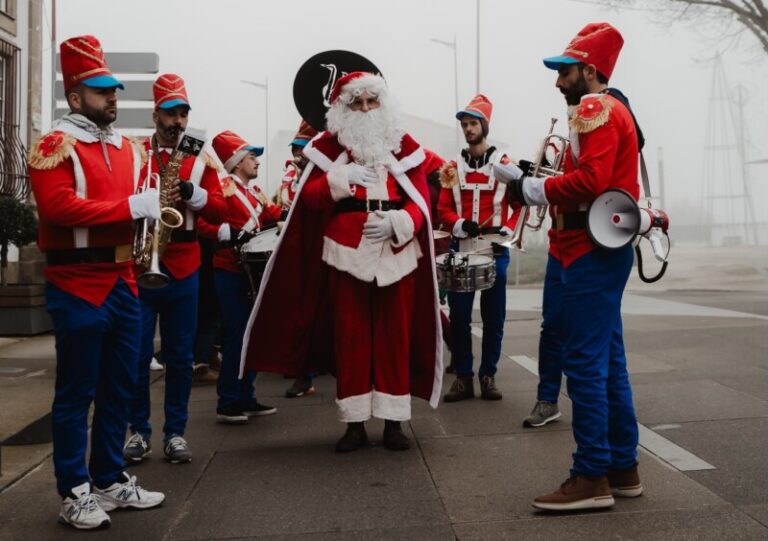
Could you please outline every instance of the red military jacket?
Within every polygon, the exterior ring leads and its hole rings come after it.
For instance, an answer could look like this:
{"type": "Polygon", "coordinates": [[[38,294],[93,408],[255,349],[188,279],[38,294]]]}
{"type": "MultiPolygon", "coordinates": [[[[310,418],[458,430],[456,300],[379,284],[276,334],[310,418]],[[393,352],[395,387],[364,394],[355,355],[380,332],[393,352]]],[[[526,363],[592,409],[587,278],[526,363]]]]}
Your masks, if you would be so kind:
{"type": "Polygon", "coordinates": [[[519,213],[520,204],[509,204],[506,195],[506,186],[494,178],[493,164],[509,164],[509,157],[494,149],[484,166],[476,169],[471,167],[461,154],[453,161],[448,162],[441,168],[440,179],[442,187],[438,202],[438,212],[439,220],[435,228],[453,233],[459,219],[476,221],[482,228],[497,227],[506,227],[514,229],[519,213]]]}
{"type": "Polygon", "coordinates": [[[620,188],[630,193],[635,199],[639,199],[638,164],[638,141],[634,122],[631,113],[620,101],[609,95],[585,95],[570,121],[570,139],[565,158],[563,175],[559,177],[548,177],[544,184],[545,196],[550,205],[550,213],[553,218],[553,226],[549,231],[550,248],[548,252],[566,267],[578,258],[595,249],[594,243],[589,239],[586,229],[557,230],[556,214],[586,210],[590,202],[609,188],[620,188]]]}
{"type": "MultiPolygon", "coordinates": [[[[226,205],[223,222],[235,228],[257,231],[278,221],[281,215],[282,209],[277,205],[270,204],[263,192],[255,185],[247,187],[238,177],[231,175],[221,179],[222,194],[226,205]]],[[[213,267],[235,273],[242,273],[237,252],[232,247],[221,247],[215,253],[213,259],[213,267]]],[[[218,232],[221,226],[212,224],[202,217],[198,218],[197,224],[200,234],[215,241],[218,241],[218,232]]]]}
{"type": "MultiPolygon", "coordinates": [[[[203,151],[196,157],[187,155],[183,158],[178,177],[182,181],[192,182],[208,192],[206,204],[198,213],[210,224],[219,224],[223,221],[226,205],[222,193],[216,164],[207,153],[203,151]]],[[[168,244],[161,260],[173,277],[178,280],[186,278],[199,268],[201,262],[199,243],[194,239],[174,242],[173,237],[168,244]]],[[[188,208],[180,202],[178,208],[182,214],[184,220],[180,230],[191,232],[195,230],[196,222],[195,212],[188,208]]],[[[161,148],[159,152],[163,164],[167,164],[171,155],[170,149],[166,150],[161,148]]],[[[153,155],[151,165],[153,173],[159,173],[157,157],[153,155]]],[[[151,141],[148,137],[144,142],[144,150],[148,152],[151,148],[151,141]]],[[[141,175],[142,183],[146,177],[146,165],[142,168],[141,175]]],[[[140,268],[136,268],[138,274],[144,271],[140,268]]]]}
{"type": "Polygon", "coordinates": [[[285,164],[285,171],[281,181],[281,184],[277,193],[276,204],[280,206],[284,209],[289,209],[295,197],[298,186],[299,178],[299,171],[292,160],[287,160],[285,164]]]}
{"type": "Polygon", "coordinates": [[[120,278],[137,294],[131,251],[133,236],[133,222],[127,197],[135,193],[143,157],[141,145],[116,133],[102,143],[95,136],[67,121],[66,117],[57,126],[57,130],[41,137],[31,148],[28,159],[30,179],[39,214],[39,228],[38,243],[42,251],[82,248],[119,247],[119,262],[85,263],[49,266],[45,269],[46,279],[55,286],[99,307],[120,278]]]}

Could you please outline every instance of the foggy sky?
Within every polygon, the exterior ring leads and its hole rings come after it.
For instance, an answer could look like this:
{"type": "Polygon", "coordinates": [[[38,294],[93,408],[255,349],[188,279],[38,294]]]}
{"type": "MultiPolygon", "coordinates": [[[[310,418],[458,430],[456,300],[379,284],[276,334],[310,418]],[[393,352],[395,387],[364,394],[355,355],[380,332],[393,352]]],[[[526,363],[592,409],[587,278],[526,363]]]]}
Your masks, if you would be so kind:
{"type": "MultiPolygon", "coordinates": [[[[381,69],[403,112],[450,126],[455,123],[453,50],[429,40],[433,37],[451,42],[455,33],[458,45],[459,107],[463,107],[475,94],[476,54],[475,0],[308,1],[224,0],[133,0],[121,3],[92,0],[58,0],[57,41],[88,32],[99,37],[106,52],[151,51],[160,54],[160,72],[176,72],[186,80],[192,108],[189,125],[206,129],[210,137],[224,129],[232,129],[256,144],[264,144],[264,91],[242,84],[239,80],[269,81],[269,137],[281,130],[295,130],[300,120],[292,101],[292,83],[299,66],[314,53],[330,49],[349,49],[370,58],[381,69]]],[[[480,90],[495,104],[490,128],[492,137],[506,142],[513,157],[532,157],[553,116],[561,118],[559,131],[565,135],[565,102],[555,87],[556,72],[544,68],[541,58],[559,54],[574,34],[589,21],[608,21],[621,31],[626,41],[610,83],[627,93],[647,139],[646,157],[657,192],[657,148],[664,148],[667,207],[677,213],[678,223],[694,222],[701,200],[704,137],[710,104],[711,63],[702,61],[713,56],[718,46],[682,24],[662,27],[641,11],[609,11],[593,4],[561,0],[480,0],[480,90]]],[[[751,159],[768,158],[768,56],[742,48],[725,53],[726,69],[731,85],[743,84],[748,101],[746,107],[751,159]]],[[[757,201],[768,200],[768,165],[750,166],[752,197],[757,201]]],[[[289,157],[289,148],[272,148],[272,160],[281,161],[289,157]]],[[[756,208],[758,219],[768,220],[768,211],[756,208]]],[[[46,6],[46,25],[50,25],[50,6],[46,6]]],[[[753,43],[747,35],[742,44],[753,43]]]]}

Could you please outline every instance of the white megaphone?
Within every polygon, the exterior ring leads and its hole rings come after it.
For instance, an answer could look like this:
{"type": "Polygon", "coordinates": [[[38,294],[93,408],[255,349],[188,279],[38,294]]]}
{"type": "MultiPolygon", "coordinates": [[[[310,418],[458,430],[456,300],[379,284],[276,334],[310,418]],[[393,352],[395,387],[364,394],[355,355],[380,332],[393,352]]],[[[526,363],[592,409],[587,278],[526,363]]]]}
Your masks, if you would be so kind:
{"type": "Polygon", "coordinates": [[[601,248],[610,249],[618,249],[632,242],[639,236],[645,237],[651,244],[655,257],[664,264],[660,273],[654,279],[648,279],[643,275],[640,250],[637,248],[640,276],[646,282],[656,281],[664,274],[669,250],[664,251],[662,244],[662,235],[666,236],[669,225],[669,217],[665,211],[649,208],[641,208],[632,196],[623,189],[611,188],[596,198],[589,207],[587,214],[587,231],[592,241],[601,248]]]}

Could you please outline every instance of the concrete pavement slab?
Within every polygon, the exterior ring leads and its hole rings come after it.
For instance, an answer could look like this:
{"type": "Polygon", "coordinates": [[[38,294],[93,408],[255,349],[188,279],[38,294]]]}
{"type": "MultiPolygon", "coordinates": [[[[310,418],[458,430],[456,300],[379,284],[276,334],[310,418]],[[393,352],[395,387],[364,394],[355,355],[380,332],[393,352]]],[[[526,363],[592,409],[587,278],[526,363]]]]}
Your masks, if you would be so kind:
{"type": "Polygon", "coordinates": [[[759,522],[764,526],[768,527],[768,504],[751,504],[749,505],[742,505],[738,506],[739,509],[753,518],[759,522]]]}
{"type": "Polygon", "coordinates": [[[583,515],[539,516],[524,520],[511,520],[453,525],[457,540],[461,541],[484,540],[507,540],[550,541],[554,539],[567,539],[571,541],[592,541],[596,539],[617,540],[668,541],[753,541],[765,540],[768,530],[747,516],[737,512],[730,506],[709,506],[697,509],[672,509],[649,512],[619,512],[621,501],[613,512],[599,512],[583,515]]]}
{"type": "Polygon", "coordinates": [[[768,402],[729,388],[714,381],[704,379],[694,382],[660,381],[653,383],[633,384],[634,400],[639,422],[646,424],[672,423],[718,419],[730,419],[768,417],[768,402]]]}
{"type": "MultiPolygon", "coordinates": [[[[421,439],[420,445],[438,490],[452,522],[481,522],[533,517],[534,512],[530,502],[537,496],[555,490],[568,476],[574,444],[570,432],[552,431],[521,434],[421,439]]],[[[707,489],[646,453],[641,451],[639,459],[641,478],[646,492],[641,498],[621,500],[621,511],[636,512],[674,508],[696,508],[701,506],[724,504],[723,500],[707,489]]]]}
{"type": "Polygon", "coordinates": [[[255,536],[246,538],[226,538],[226,541],[284,541],[301,540],[324,541],[389,541],[393,540],[404,541],[452,541],[456,539],[453,529],[450,525],[432,525],[430,526],[422,526],[402,528],[380,528],[373,530],[336,531],[326,532],[314,532],[299,534],[255,536]]]}

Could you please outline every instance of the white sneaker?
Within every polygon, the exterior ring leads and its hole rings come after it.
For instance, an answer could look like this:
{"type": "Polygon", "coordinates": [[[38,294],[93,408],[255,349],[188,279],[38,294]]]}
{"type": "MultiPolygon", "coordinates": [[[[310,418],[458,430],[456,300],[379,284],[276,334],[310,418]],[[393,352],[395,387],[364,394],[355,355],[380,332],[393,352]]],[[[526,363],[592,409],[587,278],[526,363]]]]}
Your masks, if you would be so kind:
{"type": "Polygon", "coordinates": [[[97,495],[91,493],[89,483],[86,482],[70,490],[77,498],[68,497],[64,498],[59,516],[59,521],[75,528],[84,530],[91,529],[105,528],[109,526],[111,522],[109,516],[99,504],[99,500],[97,495]]]}
{"type": "Polygon", "coordinates": [[[101,508],[107,511],[111,511],[117,508],[125,508],[146,509],[155,507],[161,505],[165,498],[164,493],[147,491],[136,484],[136,477],[123,473],[125,481],[121,483],[117,482],[105,489],[100,489],[94,486],[94,492],[98,495],[101,508]]]}
{"type": "Polygon", "coordinates": [[[153,356],[150,363],[150,370],[157,371],[164,370],[164,365],[162,364],[153,356]]]}

